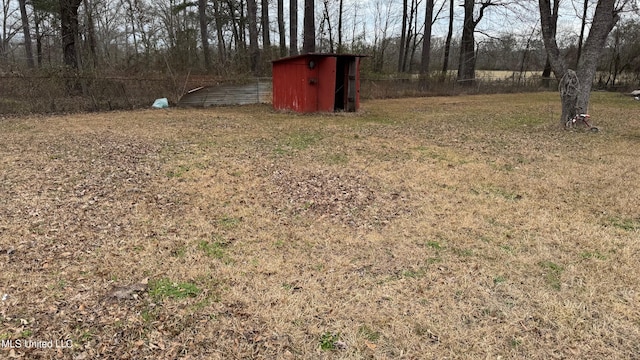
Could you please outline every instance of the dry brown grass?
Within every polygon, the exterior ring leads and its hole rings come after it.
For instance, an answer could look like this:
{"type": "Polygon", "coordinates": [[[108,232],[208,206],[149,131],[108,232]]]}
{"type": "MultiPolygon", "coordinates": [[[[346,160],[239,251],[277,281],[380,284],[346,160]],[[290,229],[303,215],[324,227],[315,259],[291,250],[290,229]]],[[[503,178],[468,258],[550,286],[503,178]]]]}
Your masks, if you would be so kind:
{"type": "Polygon", "coordinates": [[[557,129],[558,103],[556,94],[502,95],[369,101],[360,115],[301,115],[275,113],[265,106],[195,110],[143,111],[2,120],[0,136],[0,297],[1,357],[92,359],[342,358],[346,359],[493,358],[637,358],[640,353],[639,241],[640,107],[628,97],[598,93],[593,96],[591,114],[600,134],[557,129]],[[25,340],[72,340],[72,348],[45,349],[7,346],[25,340]]]}

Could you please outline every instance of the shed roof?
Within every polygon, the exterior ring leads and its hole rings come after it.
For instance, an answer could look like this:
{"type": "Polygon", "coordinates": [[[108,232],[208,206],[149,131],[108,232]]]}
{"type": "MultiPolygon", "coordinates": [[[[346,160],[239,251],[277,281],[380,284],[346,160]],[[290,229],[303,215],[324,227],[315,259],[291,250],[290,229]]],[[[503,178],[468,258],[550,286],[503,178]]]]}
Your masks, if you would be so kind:
{"type": "Polygon", "coordinates": [[[281,62],[288,61],[301,58],[312,57],[368,57],[368,55],[356,54],[350,54],[324,53],[308,53],[304,54],[301,54],[282,58],[278,59],[272,61],[272,63],[276,63],[281,62]]]}

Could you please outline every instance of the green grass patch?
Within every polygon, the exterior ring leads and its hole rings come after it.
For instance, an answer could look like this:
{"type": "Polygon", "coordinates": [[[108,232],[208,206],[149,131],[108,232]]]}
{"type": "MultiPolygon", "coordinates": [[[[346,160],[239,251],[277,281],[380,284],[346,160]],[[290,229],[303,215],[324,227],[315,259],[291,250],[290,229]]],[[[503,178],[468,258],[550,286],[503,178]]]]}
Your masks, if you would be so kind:
{"type": "Polygon", "coordinates": [[[165,278],[149,282],[149,293],[153,298],[160,299],[168,298],[177,299],[182,299],[190,297],[196,297],[201,291],[196,285],[188,282],[178,283],[166,278],[165,278]]]}
{"type": "Polygon", "coordinates": [[[343,165],[348,163],[349,162],[349,158],[346,154],[340,153],[335,153],[327,156],[326,161],[328,164],[333,165],[343,165]]]}
{"type": "Polygon", "coordinates": [[[406,270],[402,272],[402,276],[406,278],[421,278],[425,276],[426,274],[426,270],[422,268],[413,270],[415,269],[406,270]]]}
{"type": "Polygon", "coordinates": [[[376,331],[373,330],[373,329],[366,325],[361,325],[358,330],[358,334],[365,339],[372,342],[375,342],[379,340],[381,336],[380,332],[376,331]]]}
{"type": "Polygon", "coordinates": [[[469,249],[467,249],[453,248],[452,250],[454,254],[455,254],[461,257],[469,257],[474,255],[474,254],[473,250],[469,249]]]}
{"type": "Polygon", "coordinates": [[[580,255],[582,259],[591,259],[606,260],[606,256],[601,253],[597,251],[592,252],[588,251],[584,251],[586,252],[582,252],[580,255]]]}
{"type": "Polygon", "coordinates": [[[233,260],[228,256],[227,252],[228,244],[221,241],[215,241],[211,242],[206,240],[203,240],[198,243],[197,248],[198,250],[203,252],[207,257],[218,259],[223,261],[223,263],[228,265],[233,263],[233,260]]]}
{"type": "Polygon", "coordinates": [[[242,219],[237,217],[224,216],[217,221],[220,226],[225,229],[231,229],[235,228],[241,223],[242,219]]]}
{"type": "Polygon", "coordinates": [[[494,186],[487,186],[483,189],[486,194],[490,194],[499,197],[503,198],[510,201],[514,201],[522,199],[522,195],[521,195],[517,193],[500,187],[494,186]]]}
{"type": "Polygon", "coordinates": [[[339,334],[334,333],[330,332],[326,332],[321,335],[319,342],[320,344],[320,349],[325,351],[334,350],[336,349],[336,343],[340,338],[339,334]]]}
{"type": "Polygon", "coordinates": [[[606,220],[605,224],[611,226],[627,231],[635,231],[640,230],[640,219],[626,218],[611,217],[606,220]]]}
{"type": "Polygon", "coordinates": [[[322,135],[319,133],[298,132],[289,135],[280,143],[276,147],[274,151],[277,155],[286,155],[292,152],[305,150],[314,145],[322,139],[322,135]]]}
{"type": "Polygon", "coordinates": [[[550,261],[542,261],[537,264],[545,270],[545,280],[549,286],[556,290],[560,290],[561,286],[561,275],[564,270],[562,266],[550,261]]]}
{"type": "Polygon", "coordinates": [[[179,178],[183,177],[186,173],[190,171],[190,166],[186,165],[179,165],[174,169],[167,171],[166,176],[169,178],[179,178]]]}

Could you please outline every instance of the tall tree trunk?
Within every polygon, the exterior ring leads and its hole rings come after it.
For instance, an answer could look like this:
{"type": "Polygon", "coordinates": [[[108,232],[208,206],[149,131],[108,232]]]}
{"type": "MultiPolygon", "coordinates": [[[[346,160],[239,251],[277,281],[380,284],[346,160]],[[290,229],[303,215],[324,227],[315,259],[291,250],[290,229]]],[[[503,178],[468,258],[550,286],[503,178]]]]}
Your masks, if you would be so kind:
{"type": "Polygon", "coordinates": [[[402,25],[400,42],[398,60],[398,71],[399,73],[404,71],[404,61],[405,48],[406,36],[407,26],[408,12],[407,14],[408,0],[403,0],[403,6],[402,25]]]}
{"type": "Polygon", "coordinates": [[[290,29],[290,38],[289,55],[292,56],[298,55],[298,17],[297,0],[290,0],[290,25],[289,23],[290,29]]]}
{"type": "Polygon", "coordinates": [[[475,29],[475,22],[473,17],[474,11],[474,0],[464,0],[464,14],[463,29],[460,48],[460,55],[458,69],[458,75],[457,80],[462,82],[462,86],[472,86],[475,81],[475,65],[476,61],[475,54],[475,41],[474,37],[475,29]]]}
{"type": "Polygon", "coordinates": [[[284,0],[277,0],[277,20],[278,24],[279,42],[279,57],[285,57],[287,53],[286,44],[285,22],[284,19],[284,0]]]}
{"type": "Polygon", "coordinates": [[[337,52],[341,54],[344,50],[343,49],[343,19],[344,7],[343,0],[339,0],[339,7],[338,28],[337,30],[338,34],[338,47],[337,52]]]}
{"type": "Polygon", "coordinates": [[[616,0],[601,0],[597,3],[589,34],[584,44],[579,64],[575,73],[569,70],[566,62],[561,56],[552,26],[552,19],[551,0],[539,0],[539,6],[543,38],[552,69],[557,78],[561,80],[561,88],[572,86],[572,91],[561,92],[562,113],[560,119],[560,124],[565,124],[567,120],[573,118],[578,111],[586,113],[588,109],[590,94],[598,62],[608,35],[615,25],[619,18],[618,11],[615,7],[616,0]],[[575,80],[571,83],[566,79],[575,80]]]}
{"type": "MultiPolygon", "coordinates": [[[[246,46],[243,36],[240,32],[244,32],[244,28],[242,27],[240,19],[236,19],[236,11],[234,1],[230,0],[227,0],[227,5],[229,8],[229,12],[232,18],[231,20],[233,37],[235,41],[236,45],[236,50],[246,50],[246,46]]],[[[220,15],[222,20],[223,15],[220,15]]]]}
{"type": "Polygon", "coordinates": [[[254,75],[258,75],[259,71],[260,54],[258,44],[257,17],[257,7],[256,0],[247,0],[247,17],[249,29],[249,44],[250,62],[250,66],[251,70],[254,75]]]}
{"type": "Polygon", "coordinates": [[[86,15],[86,22],[87,20],[86,29],[86,36],[88,44],[90,60],[89,63],[95,68],[97,68],[97,63],[98,59],[97,52],[97,43],[95,31],[95,26],[93,18],[93,10],[91,2],[88,0],[83,0],[83,3],[86,15]]]}
{"type": "Polygon", "coordinates": [[[42,35],[40,32],[40,24],[41,20],[39,16],[39,11],[34,8],[34,28],[36,39],[36,55],[38,67],[42,66],[43,59],[42,46],[42,35]]]}
{"type": "Polygon", "coordinates": [[[405,38],[404,50],[402,66],[402,72],[408,71],[408,64],[410,64],[413,58],[409,56],[411,48],[411,44],[414,39],[414,33],[413,35],[414,29],[413,24],[415,12],[415,6],[416,0],[411,0],[411,2],[408,19],[407,20],[407,30],[405,38]]]}
{"type": "MultiPolygon", "coordinates": [[[[132,0],[127,0],[129,19],[129,21],[131,25],[131,33],[133,42],[134,52],[134,57],[137,62],[138,52],[138,43],[136,31],[135,16],[135,12],[132,0]]],[[[129,62],[129,59],[127,59],[127,62],[129,62]]],[[[178,45],[180,44],[176,44],[176,46],[178,45]]]]}
{"type": "Polygon", "coordinates": [[[217,47],[219,62],[222,64],[224,64],[226,60],[226,50],[224,40],[223,25],[221,11],[221,1],[217,0],[213,1],[214,16],[216,29],[217,41],[217,47]]]}
{"type": "MultiPolygon", "coordinates": [[[[330,50],[329,51],[330,53],[334,53],[334,52],[333,29],[332,29],[328,8],[328,4],[329,0],[323,0],[323,19],[321,27],[321,29],[324,29],[324,23],[326,22],[328,27],[329,43],[330,50]]],[[[322,30],[321,33],[323,32],[322,30]]]]}
{"type": "Polygon", "coordinates": [[[476,56],[474,35],[476,27],[483,17],[486,9],[494,4],[488,1],[480,3],[480,8],[478,12],[477,18],[474,18],[474,12],[475,4],[474,0],[464,0],[464,15],[463,32],[461,40],[460,58],[458,72],[458,81],[461,81],[463,86],[471,86],[475,84],[475,78],[476,56]]]}
{"type": "Polygon", "coordinates": [[[442,71],[443,78],[447,74],[448,70],[450,51],[453,32],[454,10],[454,0],[449,0],[449,15],[448,30],[445,42],[444,55],[442,71]]]}
{"type": "Polygon", "coordinates": [[[551,85],[551,81],[550,83],[551,78],[552,70],[550,62],[549,57],[547,56],[541,77],[542,86],[548,89],[551,85]]]}
{"type": "Polygon", "coordinates": [[[211,62],[209,46],[208,29],[208,20],[207,16],[206,11],[207,0],[198,0],[198,11],[199,23],[201,39],[205,68],[208,71],[211,67],[211,62]]]}
{"type": "Polygon", "coordinates": [[[427,81],[429,70],[431,50],[431,39],[433,16],[434,4],[434,0],[427,0],[426,5],[424,29],[424,34],[422,46],[420,73],[422,78],[423,86],[427,86],[427,81]]]}
{"type": "Polygon", "coordinates": [[[24,39],[25,51],[27,59],[27,65],[30,69],[35,67],[33,54],[32,49],[32,43],[30,31],[29,20],[28,15],[26,9],[26,0],[19,0],[19,4],[21,17],[22,26],[24,39]]]}
{"type": "Polygon", "coordinates": [[[78,10],[82,0],[59,0],[61,32],[63,54],[64,64],[68,67],[74,69],[78,69],[79,61],[76,45],[77,39],[79,33],[78,10]]]}
{"type": "MultiPolygon", "coordinates": [[[[550,12],[550,16],[548,25],[550,29],[550,36],[555,39],[557,28],[558,16],[560,0],[553,0],[553,7],[549,6],[550,12]]],[[[547,55],[544,69],[542,75],[542,83],[544,87],[549,88],[550,86],[550,79],[552,72],[552,68],[549,55],[547,55]]]]}
{"type": "Polygon", "coordinates": [[[589,0],[584,0],[583,7],[583,12],[581,20],[581,29],[578,41],[577,53],[576,58],[575,64],[575,68],[577,68],[580,61],[580,60],[583,44],[587,19],[587,16],[589,0]]]}
{"type": "Polygon", "coordinates": [[[304,19],[303,51],[304,54],[316,52],[315,33],[315,0],[305,0],[304,19]]]}
{"type": "Polygon", "coordinates": [[[262,35],[263,55],[266,56],[266,60],[271,60],[272,57],[271,52],[270,29],[269,12],[268,0],[261,0],[261,13],[262,35]]]}

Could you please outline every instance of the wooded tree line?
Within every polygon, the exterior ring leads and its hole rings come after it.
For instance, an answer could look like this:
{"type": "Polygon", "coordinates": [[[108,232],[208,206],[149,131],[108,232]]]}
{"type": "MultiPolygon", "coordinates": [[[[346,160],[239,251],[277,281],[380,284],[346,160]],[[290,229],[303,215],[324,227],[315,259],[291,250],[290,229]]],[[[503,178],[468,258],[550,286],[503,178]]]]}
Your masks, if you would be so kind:
{"type": "Polygon", "coordinates": [[[550,77],[555,58],[547,56],[551,43],[544,38],[546,22],[549,37],[553,36],[559,56],[566,60],[566,68],[576,69],[589,40],[588,36],[596,18],[596,8],[606,1],[610,2],[615,21],[605,35],[604,56],[596,58],[598,69],[609,75],[599,78],[605,84],[614,86],[622,74],[631,74],[637,82],[640,78],[640,24],[636,2],[631,0],[562,0],[541,0],[537,3],[517,0],[378,0],[360,1],[338,0],[115,0],[1,0],[0,49],[0,68],[4,73],[32,68],[66,68],[84,72],[135,74],[172,71],[215,74],[224,77],[270,75],[270,60],[303,52],[329,52],[366,54],[365,70],[373,74],[409,73],[432,74],[449,74],[449,70],[457,70],[457,79],[463,83],[474,83],[476,69],[522,71],[545,70],[544,76],[550,77]],[[576,18],[575,27],[558,28],[558,16],[563,6],[568,9],[563,18],[576,18]],[[542,29],[540,18],[529,16],[538,13],[548,4],[550,17],[543,16],[542,29]]]}

